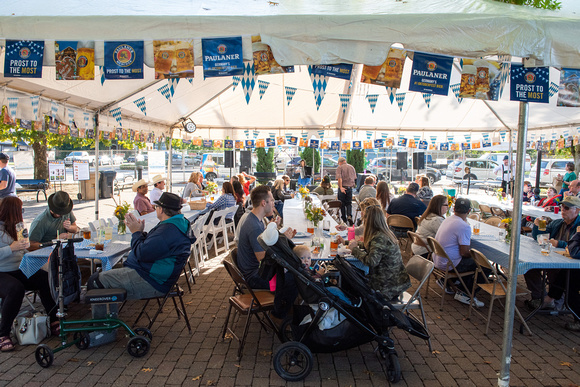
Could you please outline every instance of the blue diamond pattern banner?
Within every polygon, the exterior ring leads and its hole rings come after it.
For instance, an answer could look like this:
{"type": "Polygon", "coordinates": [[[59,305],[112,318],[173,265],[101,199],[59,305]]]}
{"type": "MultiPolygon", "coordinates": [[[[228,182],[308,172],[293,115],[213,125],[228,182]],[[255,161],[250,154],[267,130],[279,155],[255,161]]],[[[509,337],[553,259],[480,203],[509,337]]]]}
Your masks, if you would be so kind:
{"type": "Polygon", "coordinates": [[[122,122],[121,109],[119,106],[118,108],[112,109],[110,111],[111,114],[115,119],[117,123],[121,128],[122,126],[122,122]]]}
{"type": "Polygon", "coordinates": [[[499,55],[498,57],[498,61],[501,62],[500,75],[500,89],[499,96],[500,98],[503,93],[503,91],[510,73],[510,69],[511,55],[499,55]]]}
{"type": "Polygon", "coordinates": [[[58,118],[56,117],[58,113],[59,107],[57,102],[51,101],[51,117],[54,119],[58,118]]]}
{"type": "Polygon", "coordinates": [[[146,108],[146,104],[144,96],[134,101],[135,105],[140,109],[145,116],[147,115],[146,108]]]}
{"type": "Polygon", "coordinates": [[[549,92],[549,96],[551,97],[557,93],[559,89],[558,85],[556,83],[552,82],[550,84],[549,92]]]}
{"type": "Polygon", "coordinates": [[[35,121],[38,120],[38,116],[40,97],[38,96],[33,96],[29,98],[31,98],[31,102],[33,113],[33,118],[35,121]]]}
{"type": "Polygon", "coordinates": [[[459,96],[460,94],[460,84],[452,84],[454,85],[450,85],[450,87],[457,99],[458,103],[461,103],[463,99],[459,96]]]}
{"type": "Polygon", "coordinates": [[[237,76],[234,76],[232,79],[232,91],[235,91],[236,88],[241,81],[241,77],[237,76]]]}
{"type": "Polygon", "coordinates": [[[168,85],[166,84],[159,88],[158,91],[171,103],[172,98],[172,94],[171,93],[168,85]]]}
{"type": "Polygon", "coordinates": [[[17,110],[18,106],[18,98],[9,97],[8,99],[7,97],[8,103],[9,113],[12,119],[15,119],[16,117],[17,110]]]}
{"type": "Polygon", "coordinates": [[[260,100],[261,100],[267,89],[270,83],[260,80],[258,80],[259,92],[260,100]]]}
{"type": "Polygon", "coordinates": [[[350,101],[350,94],[339,94],[340,99],[343,113],[345,113],[346,110],[350,101]]]}
{"type": "Polygon", "coordinates": [[[328,83],[329,77],[313,73],[313,66],[309,65],[308,69],[313,87],[314,96],[316,105],[318,110],[323,100],[325,95],[325,91],[328,83]]]}
{"type": "Polygon", "coordinates": [[[297,90],[297,88],[285,86],[285,91],[287,103],[289,106],[297,90]]]}
{"type": "Polygon", "coordinates": [[[395,98],[395,94],[397,89],[390,87],[386,87],[387,94],[389,98],[391,104],[393,104],[395,98]]]}
{"type": "Polygon", "coordinates": [[[253,62],[245,62],[244,65],[244,71],[241,83],[243,88],[244,93],[246,102],[248,105],[256,82],[256,78],[254,70],[253,62]]]}
{"type": "Polygon", "coordinates": [[[395,97],[399,107],[400,111],[402,112],[403,107],[406,93],[396,93],[396,95],[395,97]]]}
{"type": "Polygon", "coordinates": [[[68,124],[69,126],[73,126],[74,122],[75,109],[68,108],[68,124]]]}
{"type": "Polygon", "coordinates": [[[378,98],[378,94],[368,94],[367,93],[366,98],[370,106],[372,112],[373,114],[377,103],[378,98]]]}
{"type": "Polygon", "coordinates": [[[431,98],[432,94],[428,93],[422,93],[423,98],[428,108],[430,107],[431,98]]]}

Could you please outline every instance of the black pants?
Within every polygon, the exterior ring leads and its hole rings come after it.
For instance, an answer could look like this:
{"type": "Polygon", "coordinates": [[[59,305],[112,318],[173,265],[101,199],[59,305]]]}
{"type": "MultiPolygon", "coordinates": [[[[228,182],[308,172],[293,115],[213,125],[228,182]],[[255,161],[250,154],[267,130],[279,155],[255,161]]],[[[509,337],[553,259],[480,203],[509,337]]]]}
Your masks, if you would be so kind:
{"type": "Polygon", "coordinates": [[[0,337],[9,335],[14,321],[21,307],[25,291],[30,290],[34,290],[39,291],[39,295],[43,306],[50,317],[51,322],[56,321],[56,314],[57,310],[55,301],[54,301],[50,292],[48,277],[48,273],[43,270],[39,270],[28,279],[20,270],[9,272],[4,272],[0,273],[0,286],[1,310],[2,316],[0,320],[0,337]]]}
{"type": "MultiPolygon", "coordinates": [[[[456,265],[456,269],[458,273],[468,272],[476,270],[477,266],[473,258],[469,257],[463,257],[460,262],[456,265]]],[[[465,285],[468,289],[463,289],[463,285],[461,284],[457,287],[463,291],[467,294],[471,294],[473,290],[474,278],[474,274],[469,276],[463,276],[462,278],[465,285]]],[[[492,270],[483,267],[483,275],[479,272],[477,282],[480,283],[484,283],[485,281],[484,275],[488,277],[492,270]]],[[[479,290],[478,286],[475,290],[476,294],[479,290]]]]}
{"type": "Polygon", "coordinates": [[[565,270],[559,270],[553,281],[550,285],[548,296],[557,300],[561,298],[565,290],[566,284],[566,278],[569,270],[570,278],[568,292],[568,305],[576,314],[580,314],[580,269],[575,269],[565,270]]]}
{"type": "Polygon", "coordinates": [[[341,208],[341,217],[344,222],[346,222],[348,217],[352,217],[352,188],[345,188],[345,193],[342,193],[339,189],[337,197],[342,203],[341,208]]]}
{"type": "MultiPolygon", "coordinates": [[[[298,294],[298,290],[295,281],[294,276],[289,273],[285,273],[284,276],[283,285],[281,278],[277,276],[275,297],[274,302],[274,307],[272,314],[274,317],[284,319],[292,306],[298,294]]],[[[247,283],[253,289],[269,289],[269,282],[258,276],[248,278],[247,283]]]]}
{"type": "MultiPolygon", "coordinates": [[[[532,299],[541,299],[543,300],[545,292],[545,288],[543,285],[543,278],[541,269],[532,269],[525,273],[524,276],[528,290],[530,290],[532,299]]],[[[556,279],[558,275],[562,270],[558,269],[550,269],[546,270],[547,282],[550,286],[550,289],[552,289],[552,284],[556,283],[556,279]]],[[[557,299],[561,298],[561,292],[560,295],[557,299]]]]}

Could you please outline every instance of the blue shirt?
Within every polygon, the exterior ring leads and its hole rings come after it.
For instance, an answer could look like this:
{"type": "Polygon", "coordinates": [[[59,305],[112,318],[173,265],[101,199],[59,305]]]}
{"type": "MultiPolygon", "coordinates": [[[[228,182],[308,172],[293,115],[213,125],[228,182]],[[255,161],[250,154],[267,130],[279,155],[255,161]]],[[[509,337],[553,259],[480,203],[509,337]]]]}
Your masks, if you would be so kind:
{"type": "Polygon", "coordinates": [[[6,165],[0,172],[0,181],[6,181],[7,185],[5,189],[0,190],[0,198],[4,198],[10,196],[16,196],[15,191],[15,185],[16,179],[14,171],[10,166],[6,165]]]}
{"type": "Polygon", "coordinates": [[[424,213],[426,209],[426,205],[421,201],[409,194],[404,194],[399,197],[395,199],[393,199],[387,209],[387,213],[390,215],[394,214],[398,214],[406,216],[410,218],[416,226],[415,217],[420,217],[424,213]]]}
{"type": "Polygon", "coordinates": [[[249,212],[246,217],[240,230],[239,239],[237,243],[238,249],[237,258],[239,271],[244,275],[246,281],[253,277],[258,277],[259,263],[255,254],[255,253],[264,251],[257,239],[259,235],[263,232],[265,228],[264,223],[251,212],[249,212]]]}

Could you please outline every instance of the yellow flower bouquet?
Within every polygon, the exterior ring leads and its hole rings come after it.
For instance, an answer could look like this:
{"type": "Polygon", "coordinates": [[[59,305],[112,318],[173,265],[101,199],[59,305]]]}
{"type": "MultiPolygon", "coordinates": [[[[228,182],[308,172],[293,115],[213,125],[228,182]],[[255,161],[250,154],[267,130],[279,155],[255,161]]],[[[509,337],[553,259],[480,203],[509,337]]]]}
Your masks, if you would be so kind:
{"type": "Polygon", "coordinates": [[[313,223],[315,227],[317,227],[319,223],[319,222],[323,220],[325,215],[325,211],[321,208],[313,205],[310,205],[305,207],[305,213],[307,220],[313,223]]]}
{"type": "Polygon", "coordinates": [[[125,234],[126,230],[126,225],[124,221],[126,215],[130,210],[131,209],[130,204],[125,201],[124,201],[115,208],[114,212],[114,216],[119,220],[118,227],[118,234],[125,234]]]}
{"type": "Polygon", "coordinates": [[[505,218],[501,220],[501,225],[506,231],[505,240],[507,243],[511,242],[511,237],[512,229],[511,224],[512,226],[512,218],[505,218]]]}
{"type": "Polygon", "coordinates": [[[218,187],[216,183],[214,182],[208,182],[205,190],[212,194],[212,195],[217,193],[218,189],[218,187]]]}

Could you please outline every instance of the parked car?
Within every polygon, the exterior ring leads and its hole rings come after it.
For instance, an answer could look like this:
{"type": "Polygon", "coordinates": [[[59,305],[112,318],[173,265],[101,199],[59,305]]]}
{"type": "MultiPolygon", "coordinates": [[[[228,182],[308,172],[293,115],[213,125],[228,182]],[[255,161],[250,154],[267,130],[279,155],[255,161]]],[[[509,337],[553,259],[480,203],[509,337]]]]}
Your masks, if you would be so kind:
{"type": "MultiPolygon", "coordinates": [[[[479,157],[481,159],[496,161],[495,162],[499,164],[504,161],[503,160],[505,156],[508,156],[508,153],[486,153],[479,157]]],[[[531,170],[531,159],[530,155],[526,154],[525,161],[525,167],[524,171],[526,172],[530,172],[531,170]]],[[[512,154],[512,159],[515,160],[517,154],[513,153],[512,154]]]]}
{"type": "Polygon", "coordinates": [[[85,161],[89,162],[90,166],[95,164],[95,156],[93,155],[89,155],[89,153],[85,151],[74,151],[70,153],[69,154],[69,155],[65,157],[64,162],[65,160],[65,165],[72,165],[74,160],[75,161],[85,161]]]}
{"type": "Polygon", "coordinates": [[[139,162],[148,161],[148,155],[146,154],[138,154],[135,156],[136,155],[131,155],[127,157],[127,162],[131,163],[135,163],[137,161],[139,162]]]}
{"type": "MultiPolygon", "coordinates": [[[[410,173],[411,165],[409,162],[406,169],[402,171],[396,168],[397,161],[397,157],[379,157],[372,160],[368,165],[366,169],[377,176],[379,180],[394,181],[401,181],[403,175],[406,180],[410,173]]],[[[426,168],[413,171],[413,175],[424,174],[429,178],[431,184],[441,180],[441,174],[439,170],[427,166],[426,168]]]]}
{"type": "MultiPolygon", "coordinates": [[[[172,153],[172,166],[179,166],[183,165],[188,166],[193,166],[194,164],[194,160],[193,158],[189,156],[185,156],[185,159],[181,154],[177,153],[172,153]]],[[[168,157],[168,153],[166,153],[165,159],[167,164],[168,157]]]]}
{"type": "MultiPolygon", "coordinates": [[[[546,186],[547,185],[552,185],[553,179],[560,173],[563,177],[566,172],[565,167],[568,162],[573,162],[573,160],[567,159],[542,159],[540,166],[541,166],[540,185],[546,186]]],[[[537,167],[537,163],[532,166],[529,178],[533,185],[535,184],[537,167]]],[[[578,174],[578,171],[575,172],[578,174]]]]}
{"type": "Polygon", "coordinates": [[[99,155],[99,165],[111,165],[111,159],[108,155],[104,154],[105,155],[99,155]]]}
{"type": "Polygon", "coordinates": [[[479,180],[494,179],[497,177],[492,170],[500,164],[490,160],[474,158],[469,158],[464,161],[460,160],[450,163],[446,172],[446,177],[450,179],[468,179],[470,174],[472,180],[479,180]],[[469,167],[470,169],[469,173],[465,172],[465,167],[469,167]]]}

